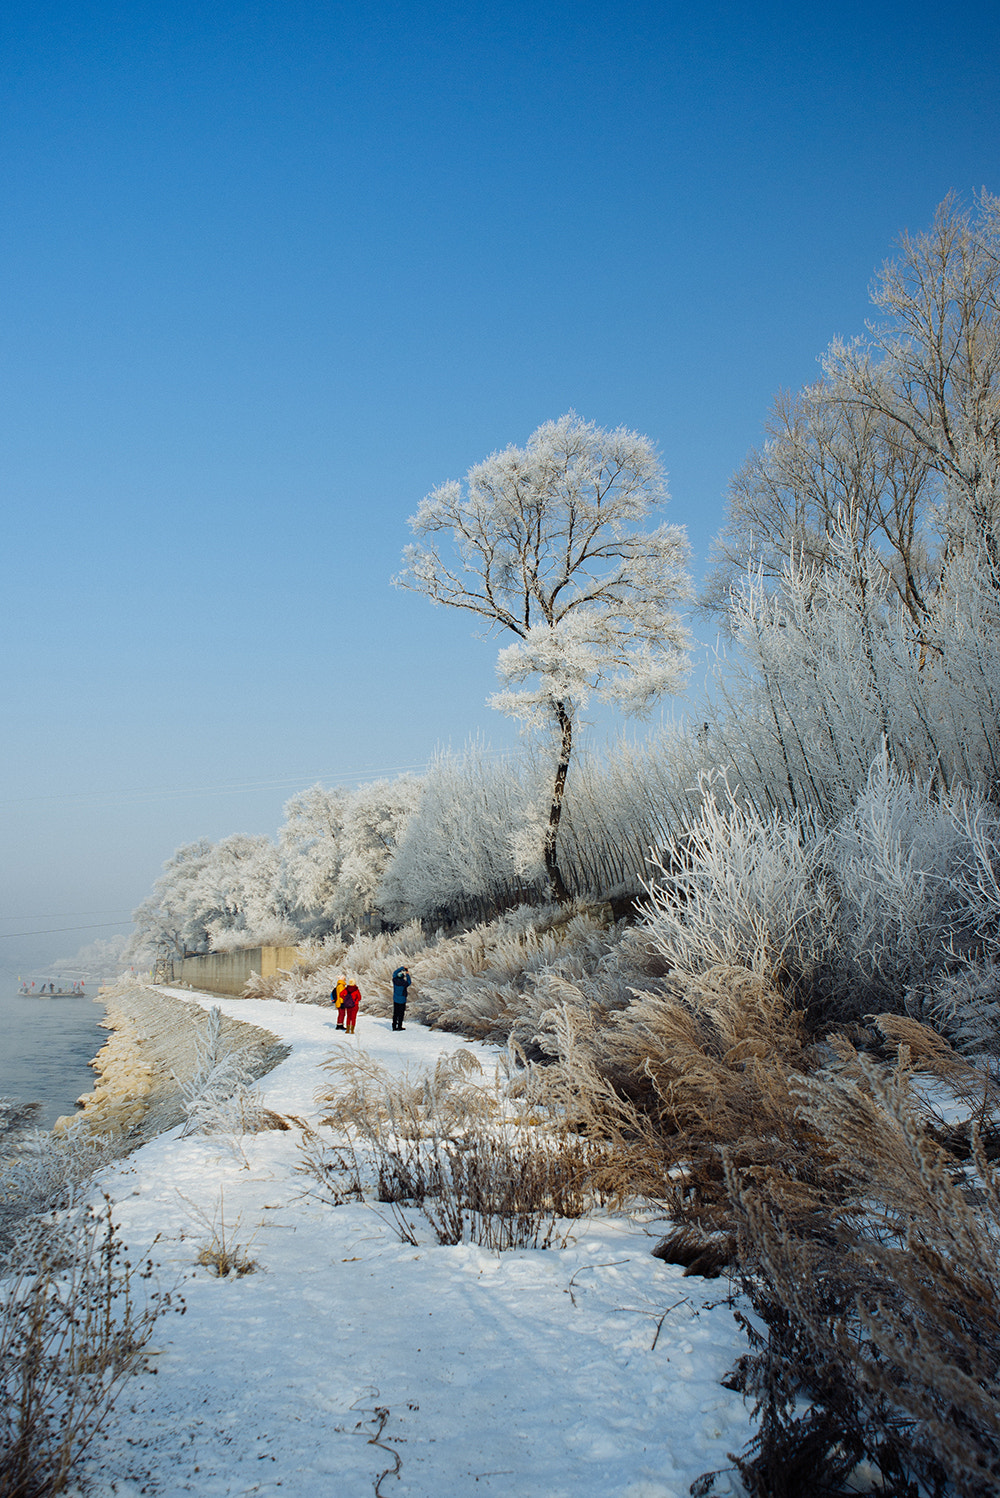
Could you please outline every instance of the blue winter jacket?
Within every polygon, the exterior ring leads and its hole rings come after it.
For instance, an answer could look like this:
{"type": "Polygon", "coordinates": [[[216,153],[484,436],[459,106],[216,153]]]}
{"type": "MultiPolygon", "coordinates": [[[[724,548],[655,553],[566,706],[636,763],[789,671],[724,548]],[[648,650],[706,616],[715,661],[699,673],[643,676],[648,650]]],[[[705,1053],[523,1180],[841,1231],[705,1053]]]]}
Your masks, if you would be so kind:
{"type": "Polygon", "coordinates": [[[402,967],[392,973],[393,991],[393,1002],[399,1004],[405,1004],[407,997],[407,992],[412,980],[406,969],[402,967]]]}

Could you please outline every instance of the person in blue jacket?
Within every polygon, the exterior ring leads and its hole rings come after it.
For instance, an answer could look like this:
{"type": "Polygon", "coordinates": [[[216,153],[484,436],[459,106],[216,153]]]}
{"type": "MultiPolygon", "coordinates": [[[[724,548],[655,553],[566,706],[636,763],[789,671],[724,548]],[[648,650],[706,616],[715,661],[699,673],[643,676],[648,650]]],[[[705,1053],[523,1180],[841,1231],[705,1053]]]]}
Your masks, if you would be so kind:
{"type": "Polygon", "coordinates": [[[393,991],[393,1008],[392,1031],[402,1031],[404,1027],[405,1010],[408,989],[412,981],[408,968],[403,965],[392,973],[393,991]]]}

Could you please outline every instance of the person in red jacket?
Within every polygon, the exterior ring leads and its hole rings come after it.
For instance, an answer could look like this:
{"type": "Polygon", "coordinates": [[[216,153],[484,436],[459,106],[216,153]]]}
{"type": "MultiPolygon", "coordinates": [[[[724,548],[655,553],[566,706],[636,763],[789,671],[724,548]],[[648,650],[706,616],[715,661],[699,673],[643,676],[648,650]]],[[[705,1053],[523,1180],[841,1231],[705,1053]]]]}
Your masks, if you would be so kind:
{"type": "Polygon", "coordinates": [[[342,1006],[345,1022],[345,1028],[348,1034],[354,1034],[357,1015],[361,999],[361,995],[357,985],[352,982],[348,982],[345,989],[342,1006]]]}

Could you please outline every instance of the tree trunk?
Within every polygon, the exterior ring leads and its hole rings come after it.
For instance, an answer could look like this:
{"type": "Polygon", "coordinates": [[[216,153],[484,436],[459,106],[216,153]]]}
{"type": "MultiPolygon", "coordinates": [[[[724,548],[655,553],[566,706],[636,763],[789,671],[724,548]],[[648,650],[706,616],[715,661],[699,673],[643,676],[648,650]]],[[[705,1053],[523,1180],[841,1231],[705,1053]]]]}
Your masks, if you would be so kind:
{"type": "Polygon", "coordinates": [[[572,750],[572,719],[562,701],[554,701],[552,707],[561,734],[559,754],[557,762],[548,822],[544,843],[544,861],[551,898],[559,904],[566,903],[571,897],[563,879],[557,858],[557,839],[562,810],[567,774],[572,750]]]}

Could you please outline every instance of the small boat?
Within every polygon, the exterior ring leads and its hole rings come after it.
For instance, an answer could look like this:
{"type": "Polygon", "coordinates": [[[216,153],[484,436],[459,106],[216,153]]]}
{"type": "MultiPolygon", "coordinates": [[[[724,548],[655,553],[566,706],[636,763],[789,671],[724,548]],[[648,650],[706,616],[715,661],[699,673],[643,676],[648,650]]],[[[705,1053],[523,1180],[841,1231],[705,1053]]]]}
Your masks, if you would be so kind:
{"type": "Polygon", "coordinates": [[[78,998],[87,996],[84,985],[77,986],[69,989],[61,988],[57,989],[51,984],[43,984],[41,989],[36,989],[32,986],[22,984],[19,990],[21,996],[49,999],[67,997],[78,998]]]}

